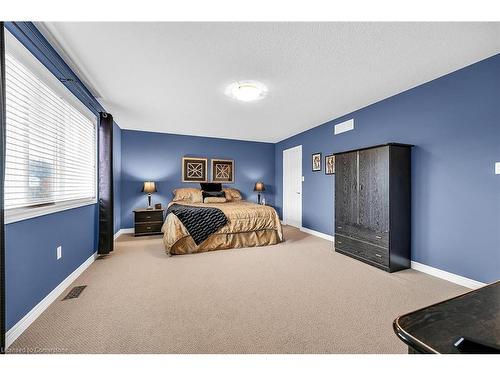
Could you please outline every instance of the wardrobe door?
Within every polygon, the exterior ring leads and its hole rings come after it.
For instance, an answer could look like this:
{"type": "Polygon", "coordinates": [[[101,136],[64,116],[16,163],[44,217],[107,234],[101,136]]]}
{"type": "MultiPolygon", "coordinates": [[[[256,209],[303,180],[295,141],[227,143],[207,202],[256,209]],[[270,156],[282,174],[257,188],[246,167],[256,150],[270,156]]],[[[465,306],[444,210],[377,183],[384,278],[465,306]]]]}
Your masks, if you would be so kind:
{"type": "Polygon", "coordinates": [[[361,230],[366,231],[366,235],[369,239],[373,234],[373,238],[382,241],[385,245],[387,244],[389,227],[389,146],[374,148],[359,151],[359,215],[358,222],[361,230]]]}
{"type": "Polygon", "coordinates": [[[357,191],[357,152],[351,152],[336,155],[335,159],[336,163],[335,184],[335,233],[350,235],[346,232],[348,227],[355,225],[357,221],[358,212],[357,191]]]}

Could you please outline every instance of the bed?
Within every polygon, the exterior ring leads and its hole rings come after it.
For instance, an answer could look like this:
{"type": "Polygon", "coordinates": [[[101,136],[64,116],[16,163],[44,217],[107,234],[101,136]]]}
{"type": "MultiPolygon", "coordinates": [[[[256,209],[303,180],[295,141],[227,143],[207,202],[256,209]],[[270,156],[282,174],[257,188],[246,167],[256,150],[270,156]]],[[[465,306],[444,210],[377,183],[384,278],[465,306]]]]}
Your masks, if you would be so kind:
{"type": "MultiPolygon", "coordinates": [[[[168,204],[169,210],[174,203],[177,209],[183,210],[187,209],[195,211],[206,209],[219,209],[225,217],[227,222],[201,242],[196,236],[192,236],[179,217],[172,212],[168,212],[162,228],[165,250],[168,255],[178,255],[236,248],[273,245],[283,241],[282,227],[278,216],[274,208],[249,202],[244,200],[233,200],[222,203],[204,203],[190,199],[176,199],[168,204]]],[[[208,222],[199,222],[197,226],[203,226],[208,223],[210,219],[202,219],[208,222]]]]}

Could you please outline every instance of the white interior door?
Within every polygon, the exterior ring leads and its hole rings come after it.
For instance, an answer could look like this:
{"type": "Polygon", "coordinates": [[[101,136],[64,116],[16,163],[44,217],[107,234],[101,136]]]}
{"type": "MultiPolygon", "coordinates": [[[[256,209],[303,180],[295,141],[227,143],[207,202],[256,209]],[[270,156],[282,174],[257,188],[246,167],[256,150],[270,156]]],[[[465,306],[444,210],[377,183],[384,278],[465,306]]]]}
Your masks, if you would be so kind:
{"type": "Polygon", "coordinates": [[[283,151],[283,222],[294,227],[301,228],[302,224],[302,146],[300,145],[283,151]]]}

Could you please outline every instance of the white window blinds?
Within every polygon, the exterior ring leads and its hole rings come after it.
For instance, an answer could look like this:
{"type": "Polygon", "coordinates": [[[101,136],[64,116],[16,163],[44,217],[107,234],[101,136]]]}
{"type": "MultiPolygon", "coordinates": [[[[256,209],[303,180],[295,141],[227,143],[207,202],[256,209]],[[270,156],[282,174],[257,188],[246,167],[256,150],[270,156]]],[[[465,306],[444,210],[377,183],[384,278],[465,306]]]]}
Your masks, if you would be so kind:
{"type": "Polygon", "coordinates": [[[29,207],[33,208],[75,201],[95,199],[96,195],[96,131],[94,123],[71,103],[66,100],[48,84],[7,50],[6,57],[6,145],[5,209],[9,210],[29,207]]]}

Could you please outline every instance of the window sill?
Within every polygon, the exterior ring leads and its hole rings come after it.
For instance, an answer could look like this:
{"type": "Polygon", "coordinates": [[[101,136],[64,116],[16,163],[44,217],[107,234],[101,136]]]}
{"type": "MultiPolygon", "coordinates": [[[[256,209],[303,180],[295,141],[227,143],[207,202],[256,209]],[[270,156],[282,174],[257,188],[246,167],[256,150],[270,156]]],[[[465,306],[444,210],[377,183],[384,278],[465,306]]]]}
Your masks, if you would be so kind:
{"type": "Polygon", "coordinates": [[[67,210],[95,204],[97,203],[97,198],[89,199],[76,200],[67,202],[57,203],[53,205],[44,207],[26,208],[22,208],[7,210],[5,212],[5,224],[9,224],[55,213],[67,210]]]}

